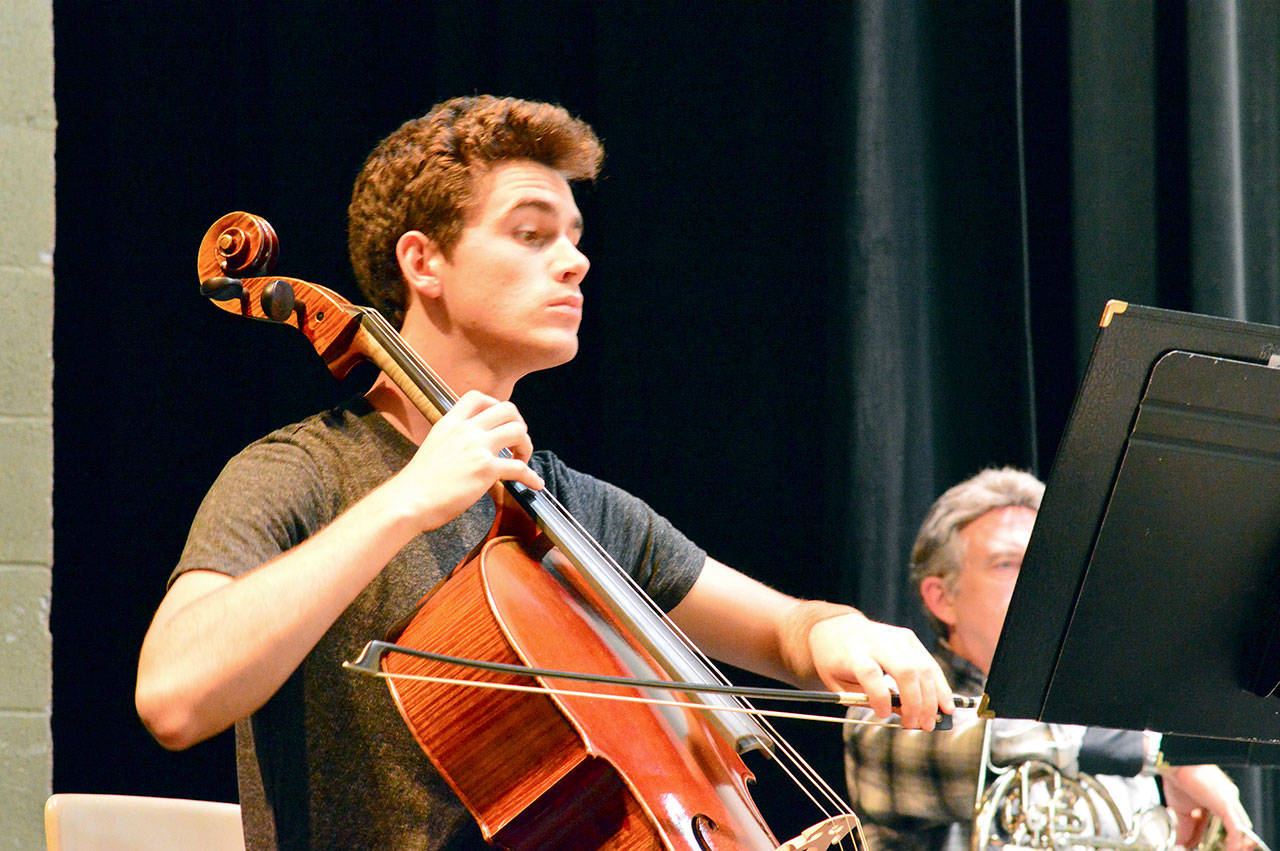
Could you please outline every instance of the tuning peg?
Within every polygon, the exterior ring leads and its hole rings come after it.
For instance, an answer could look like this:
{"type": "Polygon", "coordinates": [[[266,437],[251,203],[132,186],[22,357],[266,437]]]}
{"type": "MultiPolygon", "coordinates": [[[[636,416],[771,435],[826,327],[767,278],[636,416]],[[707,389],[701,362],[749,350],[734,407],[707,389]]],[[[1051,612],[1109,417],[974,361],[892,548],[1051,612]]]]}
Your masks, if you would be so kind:
{"type": "Polygon", "coordinates": [[[200,289],[202,295],[216,301],[225,301],[242,298],[244,294],[244,289],[240,280],[227,277],[213,277],[201,282],[200,289]]]}
{"type": "Polygon", "coordinates": [[[261,296],[261,305],[264,312],[269,318],[282,323],[293,313],[295,305],[295,297],[293,289],[287,281],[277,279],[266,285],[261,296]]]}

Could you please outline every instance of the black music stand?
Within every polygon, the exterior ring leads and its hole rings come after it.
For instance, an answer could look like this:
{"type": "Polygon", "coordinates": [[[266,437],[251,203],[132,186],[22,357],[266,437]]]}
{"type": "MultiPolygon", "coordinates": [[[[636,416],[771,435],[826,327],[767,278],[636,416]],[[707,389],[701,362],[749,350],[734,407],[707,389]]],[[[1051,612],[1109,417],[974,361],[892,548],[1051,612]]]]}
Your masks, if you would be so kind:
{"type": "Polygon", "coordinates": [[[989,711],[1000,717],[1137,729],[1239,742],[1280,743],[1280,370],[1267,365],[1280,350],[1280,328],[1111,302],[1107,311],[1051,473],[986,686],[989,711]]]}

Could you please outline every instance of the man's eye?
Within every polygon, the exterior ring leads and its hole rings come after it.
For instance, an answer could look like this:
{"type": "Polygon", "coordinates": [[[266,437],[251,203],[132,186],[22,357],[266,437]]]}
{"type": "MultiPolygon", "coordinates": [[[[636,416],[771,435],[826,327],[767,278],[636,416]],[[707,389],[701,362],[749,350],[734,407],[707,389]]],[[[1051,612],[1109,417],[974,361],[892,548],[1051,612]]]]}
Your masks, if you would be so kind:
{"type": "Polygon", "coordinates": [[[543,240],[542,236],[539,231],[531,229],[520,229],[516,231],[516,239],[523,243],[531,245],[537,245],[543,240]]]}

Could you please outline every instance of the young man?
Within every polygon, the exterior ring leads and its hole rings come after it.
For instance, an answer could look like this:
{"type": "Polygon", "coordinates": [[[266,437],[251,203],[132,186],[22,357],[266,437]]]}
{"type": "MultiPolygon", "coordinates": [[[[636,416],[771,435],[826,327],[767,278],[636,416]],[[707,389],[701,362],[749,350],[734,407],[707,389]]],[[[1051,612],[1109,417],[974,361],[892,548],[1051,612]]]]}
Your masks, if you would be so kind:
{"type": "MultiPolygon", "coordinates": [[[[922,524],[912,551],[911,577],[939,640],[935,655],[957,694],[981,695],[1045,486],[1027,472],[991,468],[949,489],[933,505],[922,524]]],[[[863,821],[872,850],[969,848],[985,724],[971,715],[956,719],[951,731],[928,733],[882,727],[851,726],[846,729],[846,770],[850,798],[863,821]]],[[[1161,803],[1155,781],[1161,738],[1153,734],[1001,719],[991,722],[992,761],[999,765],[1041,759],[1063,770],[1097,775],[1127,816],[1161,803]]],[[[1223,819],[1230,849],[1246,848],[1253,842],[1243,832],[1252,826],[1232,781],[1213,765],[1160,767],[1167,804],[1175,811],[1180,844],[1187,845],[1210,813],[1223,819]]]]}
{"type": "Polygon", "coordinates": [[[871,622],[851,607],[788,598],[716,562],[635,498],[533,450],[524,422],[508,398],[521,376],[566,362],[575,355],[588,262],[577,246],[583,226],[569,181],[594,178],[604,154],[592,130],[557,106],[478,96],[448,101],[391,134],[369,157],[352,193],[349,228],[351,259],[365,296],[401,329],[402,336],[462,398],[432,426],[388,379],[380,378],[363,398],[267,436],[230,461],[201,506],[180,562],[141,649],[136,698],[139,715],[163,746],[182,749],[236,724],[241,797],[250,847],[440,847],[470,836],[468,815],[414,743],[380,684],[353,676],[339,667],[458,563],[487,529],[493,509],[484,492],[499,479],[551,490],[696,643],[714,658],[800,685],[866,691],[876,712],[890,713],[890,685],[900,694],[905,724],[932,729],[936,712],[952,710],[950,692],[937,665],[909,631],[871,622]]]}

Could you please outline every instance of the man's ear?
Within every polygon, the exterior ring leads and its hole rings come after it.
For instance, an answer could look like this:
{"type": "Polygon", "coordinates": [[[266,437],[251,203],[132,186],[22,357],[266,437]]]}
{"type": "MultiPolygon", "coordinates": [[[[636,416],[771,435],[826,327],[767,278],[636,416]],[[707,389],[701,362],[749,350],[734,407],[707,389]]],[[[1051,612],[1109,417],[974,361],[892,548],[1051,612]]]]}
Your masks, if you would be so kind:
{"type": "Polygon", "coordinates": [[[419,230],[409,230],[400,236],[396,245],[396,255],[402,276],[409,288],[429,298],[434,298],[440,295],[440,281],[436,274],[437,265],[443,256],[433,241],[419,230]]]}
{"type": "Polygon", "coordinates": [[[924,605],[935,618],[950,627],[955,627],[956,616],[950,592],[941,577],[931,576],[923,578],[920,587],[920,592],[924,605]]]}

